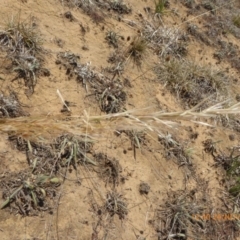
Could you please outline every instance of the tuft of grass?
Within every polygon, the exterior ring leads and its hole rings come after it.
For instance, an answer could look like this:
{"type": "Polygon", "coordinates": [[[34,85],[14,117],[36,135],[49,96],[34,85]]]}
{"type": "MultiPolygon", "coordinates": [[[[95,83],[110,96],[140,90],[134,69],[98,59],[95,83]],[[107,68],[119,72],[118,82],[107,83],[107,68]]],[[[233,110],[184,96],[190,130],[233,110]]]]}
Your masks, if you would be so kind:
{"type": "Polygon", "coordinates": [[[16,15],[18,16],[12,17],[6,25],[4,30],[0,30],[0,45],[3,50],[7,52],[8,56],[11,60],[13,65],[13,71],[17,72],[17,76],[11,81],[13,81],[19,78],[23,78],[25,82],[25,85],[29,87],[33,93],[36,82],[36,75],[41,66],[42,59],[40,55],[42,51],[42,44],[43,42],[41,37],[32,18],[27,19],[23,21],[20,20],[20,15],[16,15]]]}
{"type": "Polygon", "coordinates": [[[111,45],[115,48],[118,48],[119,43],[118,42],[118,41],[120,37],[116,32],[112,31],[108,31],[106,34],[106,37],[105,38],[109,45],[111,45]]]}
{"type": "Polygon", "coordinates": [[[141,37],[135,37],[129,47],[127,51],[127,53],[132,60],[134,64],[135,64],[139,67],[141,67],[142,61],[146,55],[147,51],[147,43],[145,39],[141,37]]]}
{"type": "Polygon", "coordinates": [[[192,235],[194,230],[194,236],[198,237],[201,233],[201,230],[204,229],[205,231],[205,223],[201,220],[194,218],[194,215],[204,211],[205,207],[200,200],[195,198],[195,203],[192,202],[192,198],[196,191],[196,188],[191,191],[175,191],[177,192],[170,191],[166,200],[164,204],[155,209],[154,214],[153,220],[151,222],[161,238],[162,239],[167,239],[167,237],[174,239],[187,239],[187,234],[192,235]]]}
{"type": "Polygon", "coordinates": [[[162,14],[165,12],[167,5],[168,7],[169,2],[166,0],[157,0],[157,1],[155,0],[155,13],[158,14],[162,14]]]}
{"type": "Polygon", "coordinates": [[[121,0],[112,0],[114,1],[110,1],[109,4],[111,9],[119,14],[128,14],[132,12],[132,9],[126,4],[121,0]]]}
{"type": "Polygon", "coordinates": [[[142,145],[144,145],[146,141],[145,136],[146,138],[146,135],[144,131],[128,130],[125,130],[121,131],[116,131],[117,134],[125,133],[129,138],[131,142],[131,145],[133,149],[134,158],[136,159],[136,148],[140,149],[140,150],[142,149],[142,145]]]}
{"type": "Polygon", "coordinates": [[[105,209],[110,215],[112,217],[117,214],[120,220],[125,219],[126,215],[128,214],[128,210],[126,201],[123,196],[122,194],[118,193],[115,191],[110,191],[112,192],[108,192],[107,195],[105,205],[105,209]]]}
{"type": "Polygon", "coordinates": [[[119,185],[120,181],[122,178],[121,174],[122,170],[122,168],[118,160],[114,158],[111,158],[106,155],[102,153],[98,153],[93,157],[95,158],[97,163],[98,163],[99,169],[99,175],[105,182],[106,186],[110,183],[113,187],[114,188],[119,185]]]}
{"type": "Polygon", "coordinates": [[[238,16],[234,16],[232,19],[233,24],[237,27],[240,28],[240,15],[236,15],[238,16]]]}
{"type": "MultiPolygon", "coordinates": [[[[70,76],[77,75],[77,81],[82,82],[88,92],[88,86],[90,86],[90,90],[92,90],[95,97],[99,104],[101,111],[108,113],[115,113],[120,111],[123,107],[126,101],[126,94],[123,88],[123,86],[119,79],[114,80],[114,78],[109,78],[101,73],[96,71],[91,68],[90,63],[84,64],[79,63],[79,59],[74,54],[70,53],[60,53],[58,57],[59,57],[57,64],[62,64],[66,69],[66,74],[70,76]]],[[[121,66],[115,68],[115,76],[120,70],[121,66]]]]}
{"type": "Polygon", "coordinates": [[[56,190],[55,188],[61,184],[61,180],[59,178],[45,175],[30,175],[25,172],[19,172],[19,173],[8,176],[0,182],[0,184],[3,189],[3,198],[6,200],[2,203],[1,208],[2,209],[10,205],[11,209],[15,212],[25,216],[30,215],[36,215],[38,211],[42,211],[51,210],[46,200],[47,195],[54,197],[56,194],[56,190]]]}
{"type": "Polygon", "coordinates": [[[160,27],[159,26],[149,22],[150,21],[145,21],[144,24],[143,33],[144,39],[148,42],[150,47],[157,53],[159,57],[164,57],[167,55],[171,55],[175,57],[181,58],[181,57],[186,55],[187,53],[187,41],[188,39],[186,35],[178,29],[175,28],[165,27],[164,26],[160,27]]]}
{"type": "Polygon", "coordinates": [[[207,66],[201,66],[191,61],[179,61],[176,59],[172,59],[156,66],[155,70],[159,80],[168,86],[169,89],[178,96],[178,98],[182,100],[182,102],[191,107],[196,105],[204,99],[212,95],[216,95],[220,92],[226,94],[227,90],[228,78],[224,73],[220,71],[214,70],[207,66]]]}
{"type": "Polygon", "coordinates": [[[21,104],[18,99],[15,93],[14,92],[10,92],[9,96],[3,95],[5,94],[0,93],[0,118],[18,117],[27,115],[28,114],[23,111],[21,104]]]}
{"type": "Polygon", "coordinates": [[[40,35],[32,18],[29,18],[23,21],[20,20],[20,16],[18,15],[14,17],[12,17],[6,25],[4,29],[0,31],[0,44],[6,48],[10,53],[15,54],[23,53],[27,51],[28,51],[29,54],[34,55],[37,53],[41,52],[42,48],[43,41],[40,35]]]}

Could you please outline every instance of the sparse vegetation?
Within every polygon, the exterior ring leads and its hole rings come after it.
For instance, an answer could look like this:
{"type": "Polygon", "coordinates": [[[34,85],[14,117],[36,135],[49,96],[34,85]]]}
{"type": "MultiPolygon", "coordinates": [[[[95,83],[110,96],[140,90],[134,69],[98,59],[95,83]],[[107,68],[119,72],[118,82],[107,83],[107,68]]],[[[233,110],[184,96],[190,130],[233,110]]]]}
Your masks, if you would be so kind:
{"type": "Polygon", "coordinates": [[[128,214],[128,210],[126,201],[123,196],[123,195],[116,192],[117,191],[113,191],[108,193],[107,194],[105,206],[106,211],[110,214],[111,217],[115,216],[113,215],[118,215],[119,219],[121,220],[125,219],[126,215],[128,214]]]}
{"type": "Polygon", "coordinates": [[[99,166],[98,172],[100,177],[103,178],[106,183],[106,186],[110,184],[114,185],[113,186],[113,188],[116,188],[119,184],[121,180],[121,176],[122,168],[119,162],[119,161],[114,158],[110,158],[104,154],[100,153],[98,154],[96,154],[94,158],[95,158],[99,166]]]}
{"type": "Polygon", "coordinates": [[[239,57],[238,57],[240,52],[238,46],[231,43],[228,43],[224,41],[219,41],[218,44],[219,45],[218,50],[214,53],[214,57],[219,60],[219,64],[222,61],[228,61],[231,65],[231,66],[239,71],[240,71],[240,66],[239,57]]]}
{"type": "Polygon", "coordinates": [[[141,151],[142,146],[146,141],[146,135],[144,131],[130,130],[121,130],[123,131],[119,130],[121,131],[116,131],[117,135],[123,133],[125,133],[129,138],[131,142],[131,144],[133,151],[134,157],[136,160],[136,148],[140,149],[141,151]]]}
{"type": "MultiPolygon", "coordinates": [[[[239,234],[240,159],[239,155],[240,99],[237,81],[239,73],[239,44],[235,38],[240,38],[240,29],[235,18],[239,16],[239,4],[235,1],[185,0],[175,1],[171,0],[131,1],[132,7],[121,0],[59,0],[59,7],[54,0],[49,0],[47,4],[40,1],[22,2],[18,4],[21,14],[11,19],[0,32],[0,81],[1,85],[0,104],[0,163],[0,192],[1,196],[0,239],[24,238],[29,239],[57,239],[76,238],[97,240],[126,239],[144,240],[153,238],[166,240],[203,239],[222,239],[235,240],[239,234]],[[16,215],[37,216],[18,220],[16,225],[16,215]],[[30,10],[34,17],[21,21],[30,10]],[[20,87],[19,78],[24,78],[26,87],[20,87]],[[50,77],[37,82],[40,76],[50,77]],[[33,92],[37,83],[36,95],[27,94],[33,92]],[[198,143],[204,139],[202,146],[198,143]]],[[[16,1],[4,1],[0,13],[16,12],[16,1]]]]}
{"type": "Polygon", "coordinates": [[[126,99],[126,93],[124,92],[122,83],[117,78],[115,81],[116,72],[114,72],[114,77],[111,79],[96,71],[91,68],[89,63],[85,64],[79,64],[79,58],[77,55],[70,53],[61,53],[57,56],[62,60],[57,61],[57,64],[60,64],[64,66],[66,70],[66,74],[71,78],[74,75],[76,75],[77,81],[81,82],[88,92],[89,86],[92,91],[94,95],[99,104],[100,109],[104,112],[109,113],[115,113],[120,111],[125,103],[126,99]]]}
{"type": "Polygon", "coordinates": [[[113,31],[108,31],[105,38],[109,45],[111,45],[115,48],[118,48],[118,40],[120,37],[118,34],[113,31]]]}
{"type": "Polygon", "coordinates": [[[4,117],[7,118],[11,117],[11,118],[15,117],[26,116],[27,114],[22,108],[22,107],[17,97],[16,93],[12,92],[10,92],[9,96],[7,96],[1,93],[0,96],[0,118],[4,117]]]}
{"type": "Polygon", "coordinates": [[[154,24],[147,21],[144,21],[144,26],[143,33],[144,37],[151,47],[156,54],[160,57],[165,57],[168,55],[174,56],[175,57],[180,58],[187,55],[187,39],[188,41],[186,34],[175,28],[160,26],[154,24]]]}
{"type": "Polygon", "coordinates": [[[240,15],[236,15],[238,16],[234,16],[232,20],[234,25],[239,28],[240,28],[240,15]]]}
{"type": "Polygon", "coordinates": [[[178,98],[182,100],[182,103],[191,107],[196,105],[202,101],[206,98],[210,96],[216,95],[219,93],[223,93],[227,96],[227,90],[228,78],[222,71],[213,70],[209,67],[205,66],[200,66],[191,61],[180,61],[173,59],[157,65],[155,70],[160,81],[168,86],[171,91],[175,93],[178,98]]]}
{"type": "Polygon", "coordinates": [[[10,175],[0,182],[0,185],[3,190],[3,198],[6,200],[1,204],[1,209],[6,207],[6,206],[10,205],[11,211],[16,214],[18,213],[25,216],[30,215],[37,215],[38,211],[51,211],[51,207],[46,200],[48,198],[52,198],[56,196],[56,187],[60,185],[61,180],[58,178],[49,176],[41,175],[30,175],[26,172],[21,172],[14,174],[10,175]]]}
{"type": "Polygon", "coordinates": [[[155,0],[155,13],[157,14],[161,14],[161,15],[165,12],[166,8],[170,7],[169,6],[169,1],[167,0],[155,0]]]}
{"type": "Polygon", "coordinates": [[[202,185],[201,187],[203,188],[193,189],[190,191],[176,191],[178,192],[171,191],[168,193],[168,197],[163,205],[158,206],[155,212],[154,218],[149,221],[154,227],[158,237],[165,240],[169,238],[184,239],[193,236],[197,238],[202,238],[206,236],[207,238],[216,239],[223,238],[227,235],[232,236],[231,239],[235,239],[238,235],[237,224],[233,221],[223,221],[223,215],[230,216],[230,213],[226,213],[221,209],[216,209],[219,213],[211,212],[212,202],[205,192],[202,185]]]}
{"type": "Polygon", "coordinates": [[[147,53],[147,42],[141,37],[135,37],[131,43],[127,51],[127,55],[132,59],[133,63],[137,65],[139,67],[141,67],[142,62],[147,53]]]}
{"type": "Polygon", "coordinates": [[[110,0],[109,3],[111,9],[119,14],[128,14],[132,12],[132,11],[131,7],[124,3],[123,0],[110,0]]]}
{"type": "Polygon", "coordinates": [[[7,24],[4,30],[0,30],[0,46],[2,46],[3,50],[7,52],[7,56],[11,59],[13,66],[12,70],[18,73],[17,75],[12,81],[22,77],[25,81],[25,85],[33,92],[36,84],[36,75],[41,68],[42,61],[42,57],[39,56],[42,50],[42,38],[37,30],[34,22],[31,18],[24,21],[20,21],[20,16],[16,16],[11,19],[7,24]]]}

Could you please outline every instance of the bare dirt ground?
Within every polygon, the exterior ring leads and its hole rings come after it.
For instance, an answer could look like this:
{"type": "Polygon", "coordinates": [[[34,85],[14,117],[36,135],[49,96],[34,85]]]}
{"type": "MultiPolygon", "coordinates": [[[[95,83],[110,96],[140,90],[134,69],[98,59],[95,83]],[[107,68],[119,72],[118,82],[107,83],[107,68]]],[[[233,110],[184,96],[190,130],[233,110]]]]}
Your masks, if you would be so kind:
{"type": "Polygon", "coordinates": [[[131,124],[129,115],[114,123],[115,116],[102,122],[100,116],[141,109],[141,114],[183,112],[192,108],[205,99],[204,103],[193,110],[199,113],[204,109],[229,99],[222,107],[226,108],[240,101],[239,93],[240,55],[240,14],[239,1],[185,0],[173,1],[128,0],[124,1],[68,0],[0,0],[0,82],[1,86],[0,105],[0,190],[1,196],[0,239],[45,239],[49,240],[72,239],[110,239],[180,239],[239,239],[240,227],[239,146],[240,137],[239,112],[234,115],[227,113],[195,118],[191,117],[186,120],[178,115],[167,118],[179,124],[171,128],[166,125],[170,122],[149,121],[149,126],[154,126],[153,132],[139,121],[131,124]],[[87,116],[98,116],[92,123],[93,128],[86,122],[79,122],[75,116],[87,116]]]}

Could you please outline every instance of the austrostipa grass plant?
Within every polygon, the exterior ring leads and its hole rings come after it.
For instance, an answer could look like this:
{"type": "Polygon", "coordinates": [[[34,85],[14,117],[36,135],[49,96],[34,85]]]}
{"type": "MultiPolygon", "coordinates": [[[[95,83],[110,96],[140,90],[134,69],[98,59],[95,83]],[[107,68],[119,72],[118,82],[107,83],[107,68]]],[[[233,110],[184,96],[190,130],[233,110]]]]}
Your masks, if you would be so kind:
{"type": "Polygon", "coordinates": [[[134,38],[127,50],[127,57],[130,58],[137,67],[141,67],[142,62],[147,53],[147,43],[145,39],[139,36],[138,36],[134,38]]]}
{"type": "Polygon", "coordinates": [[[43,42],[38,30],[37,30],[34,22],[32,18],[30,16],[27,20],[22,20],[20,19],[20,15],[15,15],[17,16],[12,16],[5,25],[5,26],[0,32],[0,44],[11,54],[18,54],[22,53],[22,54],[27,51],[29,54],[34,55],[42,50],[42,44],[43,42]]]}
{"type": "Polygon", "coordinates": [[[234,25],[239,28],[240,28],[240,15],[236,15],[238,16],[234,16],[232,20],[234,25]]]}
{"type": "Polygon", "coordinates": [[[10,92],[9,95],[6,95],[2,93],[0,93],[0,118],[5,117],[7,118],[12,117],[12,118],[15,117],[26,116],[27,114],[22,108],[22,107],[18,100],[17,96],[14,92],[10,92]]]}
{"type": "Polygon", "coordinates": [[[205,229],[205,222],[194,218],[194,215],[199,213],[205,210],[205,206],[198,200],[195,199],[194,204],[192,200],[195,190],[185,192],[181,191],[175,192],[168,192],[168,198],[165,202],[164,205],[160,206],[156,209],[154,213],[154,217],[151,221],[155,229],[158,234],[159,239],[187,239],[187,236],[194,236],[198,237],[202,234],[196,230],[200,228],[205,229]]]}
{"type": "Polygon", "coordinates": [[[144,21],[143,19],[143,36],[145,40],[149,43],[149,45],[153,50],[153,51],[157,53],[160,58],[167,56],[165,55],[170,55],[179,58],[186,55],[187,53],[187,39],[186,34],[185,34],[179,29],[170,27],[160,26],[157,24],[153,22],[151,22],[145,19],[144,21]]]}
{"type": "Polygon", "coordinates": [[[209,118],[213,119],[221,115],[240,114],[240,104],[239,102],[228,107],[224,108],[229,101],[225,101],[212,106],[200,111],[196,111],[204,101],[203,101],[191,109],[177,112],[152,112],[147,109],[137,109],[111,114],[95,116],[89,116],[87,112],[85,111],[83,116],[68,116],[67,118],[60,115],[58,116],[40,116],[22,117],[11,119],[0,119],[0,131],[2,132],[13,133],[21,136],[27,139],[33,139],[45,142],[53,137],[63,133],[71,133],[75,135],[83,135],[86,133],[94,139],[100,139],[106,137],[109,132],[124,130],[146,130],[157,134],[161,131],[161,127],[165,127],[174,128],[181,126],[175,122],[180,120],[185,121],[189,121],[208,126],[213,126],[205,121],[204,119],[209,118]]]}
{"type": "Polygon", "coordinates": [[[149,221],[154,227],[159,239],[169,240],[172,239],[210,239],[214,240],[223,239],[227,236],[232,240],[237,238],[239,235],[238,230],[237,221],[227,221],[227,217],[224,221],[224,216],[231,216],[229,209],[227,211],[221,208],[215,208],[213,205],[210,197],[204,188],[202,189],[199,188],[185,191],[169,191],[168,196],[164,203],[157,207],[154,212],[154,217],[149,221]]]}
{"type": "MultiPolygon", "coordinates": [[[[57,64],[61,64],[65,67],[66,71],[66,75],[69,75],[70,79],[74,74],[76,77],[78,82],[81,82],[85,88],[87,92],[90,90],[93,92],[87,96],[95,95],[95,98],[98,102],[101,111],[108,113],[115,113],[120,111],[123,107],[126,101],[127,96],[125,91],[123,85],[119,79],[110,78],[99,72],[98,72],[91,67],[90,63],[82,64],[78,61],[80,57],[76,55],[69,52],[59,53],[58,56],[59,60],[57,60],[57,64]]],[[[116,76],[116,71],[113,76],[116,76]]]]}
{"type": "Polygon", "coordinates": [[[159,80],[167,86],[170,91],[177,95],[178,98],[187,106],[191,107],[196,105],[204,99],[210,96],[218,96],[219,93],[225,94],[227,97],[228,91],[227,87],[229,79],[222,71],[218,70],[214,70],[208,66],[200,66],[192,61],[180,61],[176,59],[171,59],[170,61],[166,61],[161,63],[156,66],[155,71],[157,75],[159,80]]]}
{"type": "Polygon", "coordinates": [[[31,17],[25,20],[20,20],[20,15],[16,15],[9,19],[4,28],[0,32],[0,47],[7,53],[7,57],[11,59],[13,65],[12,70],[17,73],[16,77],[11,81],[13,81],[19,78],[23,78],[25,82],[25,85],[29,87],[33,93],[36,82],[36,75],[38,71],[41,67],[42,57],[39,56],[42,50],[42,44],[43,42],[38,30],[37,30],[34,22],[31,17]]]}
{"type": "Polygon", "coordinates": [[[154,1],[155,7],[155,14],[159,14],[161,15],[165,13],[167,8],[168,8],[169,4],[169,1],[167,0],[156,0],[154,1]]]}
{"type": "Polygon", "coordinates": [[[18,213],[25,216],[30,215],[36,215],[38,211],[45,211],[50,210],[50,207],[46,200],[47,196],[53,198],[56,194],[55,195],[56,190],[55,188],[60,185],[61,181],[59,178],[38,174],[40,175],[33,175],[26,172],[21,172],[19,173],[4,177],[6,178],[0,182],[0,185],[3,190],[3,197],[5,200],[1,206],[1,210],[9,205],[10,205],[11,211],[15,213],[18,213]]]}

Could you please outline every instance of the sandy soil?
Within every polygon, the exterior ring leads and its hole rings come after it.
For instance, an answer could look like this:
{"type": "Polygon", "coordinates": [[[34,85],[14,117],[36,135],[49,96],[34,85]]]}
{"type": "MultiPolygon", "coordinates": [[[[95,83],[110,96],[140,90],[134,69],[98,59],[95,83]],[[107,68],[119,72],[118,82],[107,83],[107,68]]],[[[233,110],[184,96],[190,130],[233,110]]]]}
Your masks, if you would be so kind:
{"type": "MultiPolygon", "coordinates": [[[[210,138],[214,141],[220,141],[216,147],[225,151],[227,147],[239,145],[240,134],[234,130],[223,128],[220,124],[213,128],[182,121],[182,126],[176,129],[161,129],[165,134],[169,132],[182,144],[187,147],[194,171],[187,166],[179,166],[172,155],[166,158],[166,154],[169,150],[160,143],[154,134],[149,133],[141,149],[136,148],[136,159],[129,138],[123,134],[117,137],[111,132],[104,138],[94,145],[94,153],[105,153],[110,158],[116,158],[121,165],[124,182],[120,182],[115,190],[123,195],[128,205],[128,215],[121,221],[117,215],[111,218],[107,215],[98,214],[98,208],[105,204],[107,192],[112,190],[111,184],[107,185],[91,167],[79,166],[77,170],[67,174],[67,179],[59,188],[59,192],[54,201],[52,213],[42,212],[37,216],[29,216],[25,217],[11,213],[8,208],[1,210],[0,219],[0,239],[33,239],[70,239],[165,239],[155,228],[159,224],[156,219],[156,210],[166,202],[170,201],[169,192],[181,191],[186,192],[192,189],[199,189],[199,196],[203,187],[211,203],[213,211],[222,208],[225,204],[220,200],[226,190],[222,182],[225,176],[224,170],[213,166],[215,162],[211,155],[204,152],[202,142],[210,138]],[[150,186],[149,194],[140,194],[139,185],[144,182],[150,186]],[[189,137],[193,132],[198,134],[196,139],[189,137]],[[232,142],[228,137],[231,133],[236,137],[232,142]]],[[[139,12],[147,19],[147,13],[143,10],[146,6],[154,9],[154,2],[147,0],[143,1],[131,0],[126,1],[132,6],[133,12],[129,15],[122,16],[122,18],[138,22],[137,26],[130,26],[123,21],[118,21],[108,13],[103,23],[97,24],[80,9],[70,9],[75,19],[71,22],[63,14],[70,10],[62,1],[54,0],[43,1],[37,0],[1,0],[0,17],[0,26],[4,26],[11,17],[18,14],[22,20],[32,17],[43,39],[44,57],[44,67],[50,71],[50,76],[39,76],[33,94],[29,94],[28,89],[21,79],[11,82],[15,75],[7,70],[11,63],[2,52],[0,60],[0,77],[5,78],[1,83],[1,91],[7,94],[9,87],[16,92],[24,110],[32,116],[59,115],[62,108],[62,103],[57,93],[57,88],[61,93],[64,99],[74,104],[70,106],[73,115],[82,115],[85,110],[93,115],[102,114],[94,97],[84,97],[88,94],[82,84],[65,74],[65,69],[56,63],[58,53],[68,51],[80,55],[80,63],[91,62],[91,66],[99,72],[110,65],[107,60],[114,48],[109,46],[105,39],[107,31],[113,29],[125,38],[120,40],[121,50],[125,51],[130,43],[126,37],[134,38],[140,32],[139,12]],[[87,29],[86,33],[82,34],[80,25],[87,29]]],[[[127,110],[144,108],[150,106],[152,111],[182,111],[183,107],[179,99],[158,81],[153,69],[154,64],[162,61],[149,47],[148,52],[144,58],[141,69],[137,68],[131,61],[128,62],[121,77],[130,80],[131,87],[125,87],[128,98],[125,106],[127,110]]],[[[29,168],[25,153],[20,151],[8,141],[8,135],[4,133],[0,137],[0,179],[4,179],[9,172],[16,172],[29,168]]],[[[213,58],[214,47],[205,45],[191,36],[186,58],[197,63],[210,65],[214,68],[229,69],[229,75],[239,80],[239,72],[226,61],[216,64],[217,60],[213,58]]],[[[176,1],[171,1],[171,6],[179,15],[167,14],[163,16],[165,26],[176,26],[191,18],[187,13],[188,9],[176,1]]],[[[227,40],[240,46],[240,42],[234,36],[228,35],[227,40]]],[[[232,93],[236,95],[239,91],[239,84],[232,82],[232,93]]],[[[203,234],[201,239],[214,239],[215,235],[210,238],[203,234]]],[[[187,239],[195,239],[190,233],[187,239]]],[[[185,239],[178,237],[169,239],[185,239]]],[[[193,23],[199,21],[195,19],[193,23]]]]}

